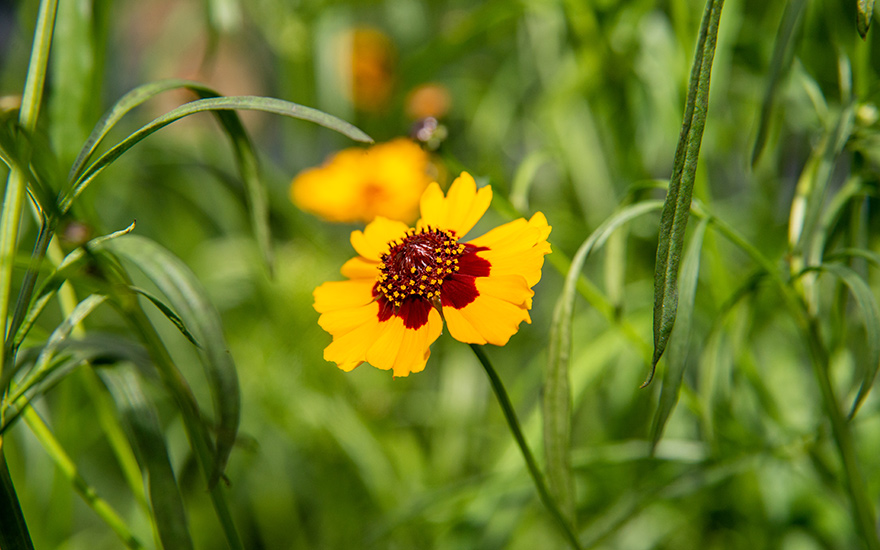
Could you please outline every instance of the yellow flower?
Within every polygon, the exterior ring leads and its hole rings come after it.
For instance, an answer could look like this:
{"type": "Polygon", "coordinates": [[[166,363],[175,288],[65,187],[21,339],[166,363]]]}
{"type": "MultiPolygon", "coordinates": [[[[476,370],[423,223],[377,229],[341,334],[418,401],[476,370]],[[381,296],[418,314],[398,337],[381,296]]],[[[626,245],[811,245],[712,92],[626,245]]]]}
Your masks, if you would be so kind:
{"type": "Polygon", "coordinates": [[[385,34],[377,29],[367,28],[357,28],[352,30],[349,38],[351,47],[349,60],[351,81],[350,98],[355,107],[363,112],[382,113],[388,105],[394,88],[395,76],[396,54],[392,40],[385,34]]]}
{"type": "Polygon", "coordinates": [[[324,358],[348,372],[365,361],[398,377],[423,370],[430,353],[430,346],[440,335],[444,319],[452,337],[465,343],[505,345],[523,321],[530,322],[532,287],[540,280],[544,257],[551,250],[547,239],[551,229],[542,213],[537,213],[528,221],[522,218],[495,228],[479,238],[466,242],[460,240],[478,221],[488,209],[492,196],[491,187],[477,188],[473,178],[466,172],[454,181],[445,197],[437,183],[432,183],[420,198],[421,218],[413,229],[401,222],[378,217],[363,230],[351,232],[351,243],[358,255],[344,264],[340,272],[349,280],[324,283],[314,291],[314,307],[320,314],[319,325],[333,336],[333,342],[324,350],[324,358]]]}
{"type": "Polygon", "coordinates": [[[293,180],[290,191],[292,200],[299,208],[317,215],[329,221],[340,222],[371,221],[379,215],[392,219],[410,222],[417,217],[420,196],[431,181],[428,173],[430,156],[415,143],[405,138],[399,138],[386,143],[376,145],[368,149],[354,148],[341,151],[334,156],[323,166],[303,171],[293,180]]]}

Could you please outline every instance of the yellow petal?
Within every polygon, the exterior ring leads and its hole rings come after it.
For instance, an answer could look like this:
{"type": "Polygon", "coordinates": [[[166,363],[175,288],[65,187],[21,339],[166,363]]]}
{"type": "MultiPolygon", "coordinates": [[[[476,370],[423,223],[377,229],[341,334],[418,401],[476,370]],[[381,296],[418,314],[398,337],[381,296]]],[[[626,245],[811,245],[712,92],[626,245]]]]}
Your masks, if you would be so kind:
{"type": "Polygon", "coordinates": [[[401,318],[395,316],[384,322],[380,323],[381,333],[374,338],[374,343],[367,349],[366,360],[372,365],[383,370],[392,369],[394,376],[407,376],[412,372],[420,372],[424,367],[430,354],[430,346],[440,335],[442,328],[442,320],[437,310],[430,310],[428,318],[428,323],[417,329],[407,329],[401,318]]]}
{"type": "Polygon", "coordinates": [[[358,256],[347,261],[341,268],[341,274],[351,279],[368,279],[375,281],[379,274],[379,263],[371,260],[358,256]]]}
{"type": "Polygon", "coordinates": [[[414,330],[409,329],[404,332],[398,353],[393,366],[393,376],[407,376],[412,372],[419,372],[423,370],[430,355],[430,346],[440,335],[442,328],[442,320],[439,314],[435,309],[430,309],[427,325],[414,330]]]}
{"type": "Polygon", "coordinates": [[[550,252],[550,244],[546,241],[551,229],[542,213],[537,213],[529,221],[518,219],[498,227],[469,243],[489,249],[478,252],[479,256],[490,262],[492,275],[518,274],[524,276],[530,287],[535,285],[540,279],[545,255],[550,252]]]}
{"type": "Polygon", "coordinates": [[[314,308],[320,313],[341,309],[355,308],[369,303],[373,300],[372,289],[375,281],[366,279],[357,279],[344,281],[333,281],[324,283],[314,290],[313,295],[315,299],[314,308]]]}
{"type": "Polygon", "coordinates": [[[443,316],[446,322],[447,328],[451,336],[457,340],[464,343],[481,344],[486,344],[487,342],[478,329],[472,325],[470,321],[464,317],[462,310],[455,309],[450,307],[443,307],[443,316]]]}
{"type": "Polygon", "coordinates": [[[335,362],[339,368],[347,372],[353,369],[365,361],[368,348],[372,345],[381,331],[380,324],[375,316],[355,329],[339,336],[334,336],[332,343],[324,349],[324,360],[335,362]]]}
{"type": "Polygon", "coordinates": [[[376,301],[369,304],[355,308],[338,309],[321,314],[318,321],[319,325],[326,331],[335,337],[343,335],[357,328],[362,325],[367,324],[378,318],[379,305],[376,301]]]}
{"type": "Polygon", "coordinates": [[[463,171],[460,176],[452,183],[445,198],[436,183],[429,186],[423,195],[421,201],[421,214],[420,227],[429,225],[440,228],[454,231],[458,237],[464,236],[479,220],[487,210],[492,198],[492,187],[486,186],[477,190],[475,181],[471,175],[463,171]]]}
{"type": "Polygon", "coordinates": [[[392,368],[406,330],[402,318],[393,316],[385,322],[380,323],[381,328],[380,332],[368,348],[366,354],[366,360],[375,367],[384,370],[388,370],[392,368]]]}
{"type": "Polygon", "coordinates": [[[353,231],[351,235],[351,243],[355,250],[365,259],[379,261],[381,255],[388,251],[388,242],[404,237],[408,227],[405,223],[378,216],[362,231],[353,231]]]}
{"type": "Polygon", "coordinates": [[[531,322],[527,307],[532,292],[523,286],[524,281],[517,284],[514,277],[505,277],[491,282],[492,277],[476,279],[477,290],[481,293],[472,303],[459,310],[444,306],[443,311],[450,333],[455,339],[467,343],[505,345],[510,337],[517,332],[519,326],[523,321],[531,322]],[[514,303],[507,298],[521,301],[514,303]]]}
{"type": "Polygon", "coordinates": [[[498,276],[480,277],[475,279],[475,284],[478,292],[482,295],[488,295],[511,303],[517,305],[525,304],[528,299],[532,297],[534,293],[528,285],[524,277],[516,274],[498,276]]]}

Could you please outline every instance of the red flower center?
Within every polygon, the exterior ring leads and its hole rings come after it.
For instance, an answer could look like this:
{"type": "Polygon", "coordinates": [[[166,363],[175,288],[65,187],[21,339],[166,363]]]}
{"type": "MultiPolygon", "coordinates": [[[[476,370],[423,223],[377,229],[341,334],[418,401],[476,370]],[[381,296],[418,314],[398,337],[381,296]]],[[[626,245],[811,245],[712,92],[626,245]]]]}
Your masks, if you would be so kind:
{"type": "Polygon", "coordinates": [[[475,278],[488,276],[491,269],[490,263],[475,253],[486,248],[457,242],[454,231],[426,227],[417,229],[410,229],[402,240],[389,242],[389,251],[381,256],[380,273],[371,293],[379,304],[378,318],[381,323],[395,316],[401,317],[407,329],[418,329],[427,323],[431,308],[452,307],[458,310],[473,302],[479,294],[476,288],[475,278]]]}
{"type": "Polygon", "coordinates": [[[400,308],[404,300],[409,297],[422,297],[430,301],[440,298],[440,287],[446,279],[459,270],[459,258],[465,250],[465,245],[457,242],[454,232],[429,227],[409,230],[403,240],[389,242],[389,251],[381,256],[380,273],[375,290],[396,308],[400,308]]]}

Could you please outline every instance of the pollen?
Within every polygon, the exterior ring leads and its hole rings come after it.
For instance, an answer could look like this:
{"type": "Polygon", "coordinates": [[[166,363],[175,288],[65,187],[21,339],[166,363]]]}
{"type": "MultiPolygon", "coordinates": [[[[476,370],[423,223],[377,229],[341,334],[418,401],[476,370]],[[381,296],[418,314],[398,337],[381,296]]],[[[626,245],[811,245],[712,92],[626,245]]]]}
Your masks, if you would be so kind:
{"type": "Polygon", "coordinates": [[[380,271],[374,291],[375,295],[383,297],[397,309],[408,297],[428,301],[432,298],[440,296],[443,283],[457,270],[458,259],[466,248],[457,242],[453,231],[439,229],[428,226],[408,231],[402,239],[389,242],[387,252],[381,255],[380,271]]]}

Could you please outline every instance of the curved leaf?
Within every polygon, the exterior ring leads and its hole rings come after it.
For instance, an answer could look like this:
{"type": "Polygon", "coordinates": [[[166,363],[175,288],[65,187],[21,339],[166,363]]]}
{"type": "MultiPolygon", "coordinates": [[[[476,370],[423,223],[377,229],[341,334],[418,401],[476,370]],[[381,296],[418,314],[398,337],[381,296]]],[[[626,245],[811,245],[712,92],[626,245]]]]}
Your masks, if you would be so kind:
{"type": "Polygon", "coordinates": [[[158,130],[184,117],[199,113],[213,111],[252,110],[267,112],[313,122],[339,132],[357,141],[372,142],[371,138],[352,125],[321,111],[279,99],[253,96],[233,96],[229,97],[214,97],[193,101],[180,106],[157,118],[128,137],[102,155],[76,178],[71,183],[59,202],[60,211],[64,213],[68,211],[72,203],[94,178],[108,166],[137,143],[158,130]]]}
{"type": "Polygon", "coordinates": [[[563,511],[570,520],[574,512],[574,496],[569,453],[571,432],[571,396],[569,376],[573,312],[579,275],[587,258],[594,249],[601,247],[611,234],[623,224],[645,213],[661,209],[662,201],[646,201],[622,208],[609,218],[592,233],[580,247],[573,258],[560,296],[556,303],[550,337],[547,368],[542,401],[544,424],[544,438],[548,480],[551,492],[558,500],[563,511]]]}
{"type": "Polygon", "coordinates": [[[843,265],[831,263],[825,263],[818,266],[812,267],[805,271],[820,271],[829,273],[841,280],[850,290],[863,315],[867,339],[868,358],[863,379],[858,393],[853,403],[848,418],[853,418],[870,391],[880,366],[880,309],[869,286],[855,271],[843,265]]]}
{"type": "Polygon", "coordinates": [[[199,352],[213,398],[217,438],[214,470],[209,484],[213,485],[221,476],[237,434],[240,411],[240,394],[238,378],[234,363],[228,351],[219,316],[208,300],[205,290],[188,267],[179,259],[150,239],[133,234],[105,243],[106,248],[129,261],[144,273],[166,297],[200,345],[199,352]]]}

